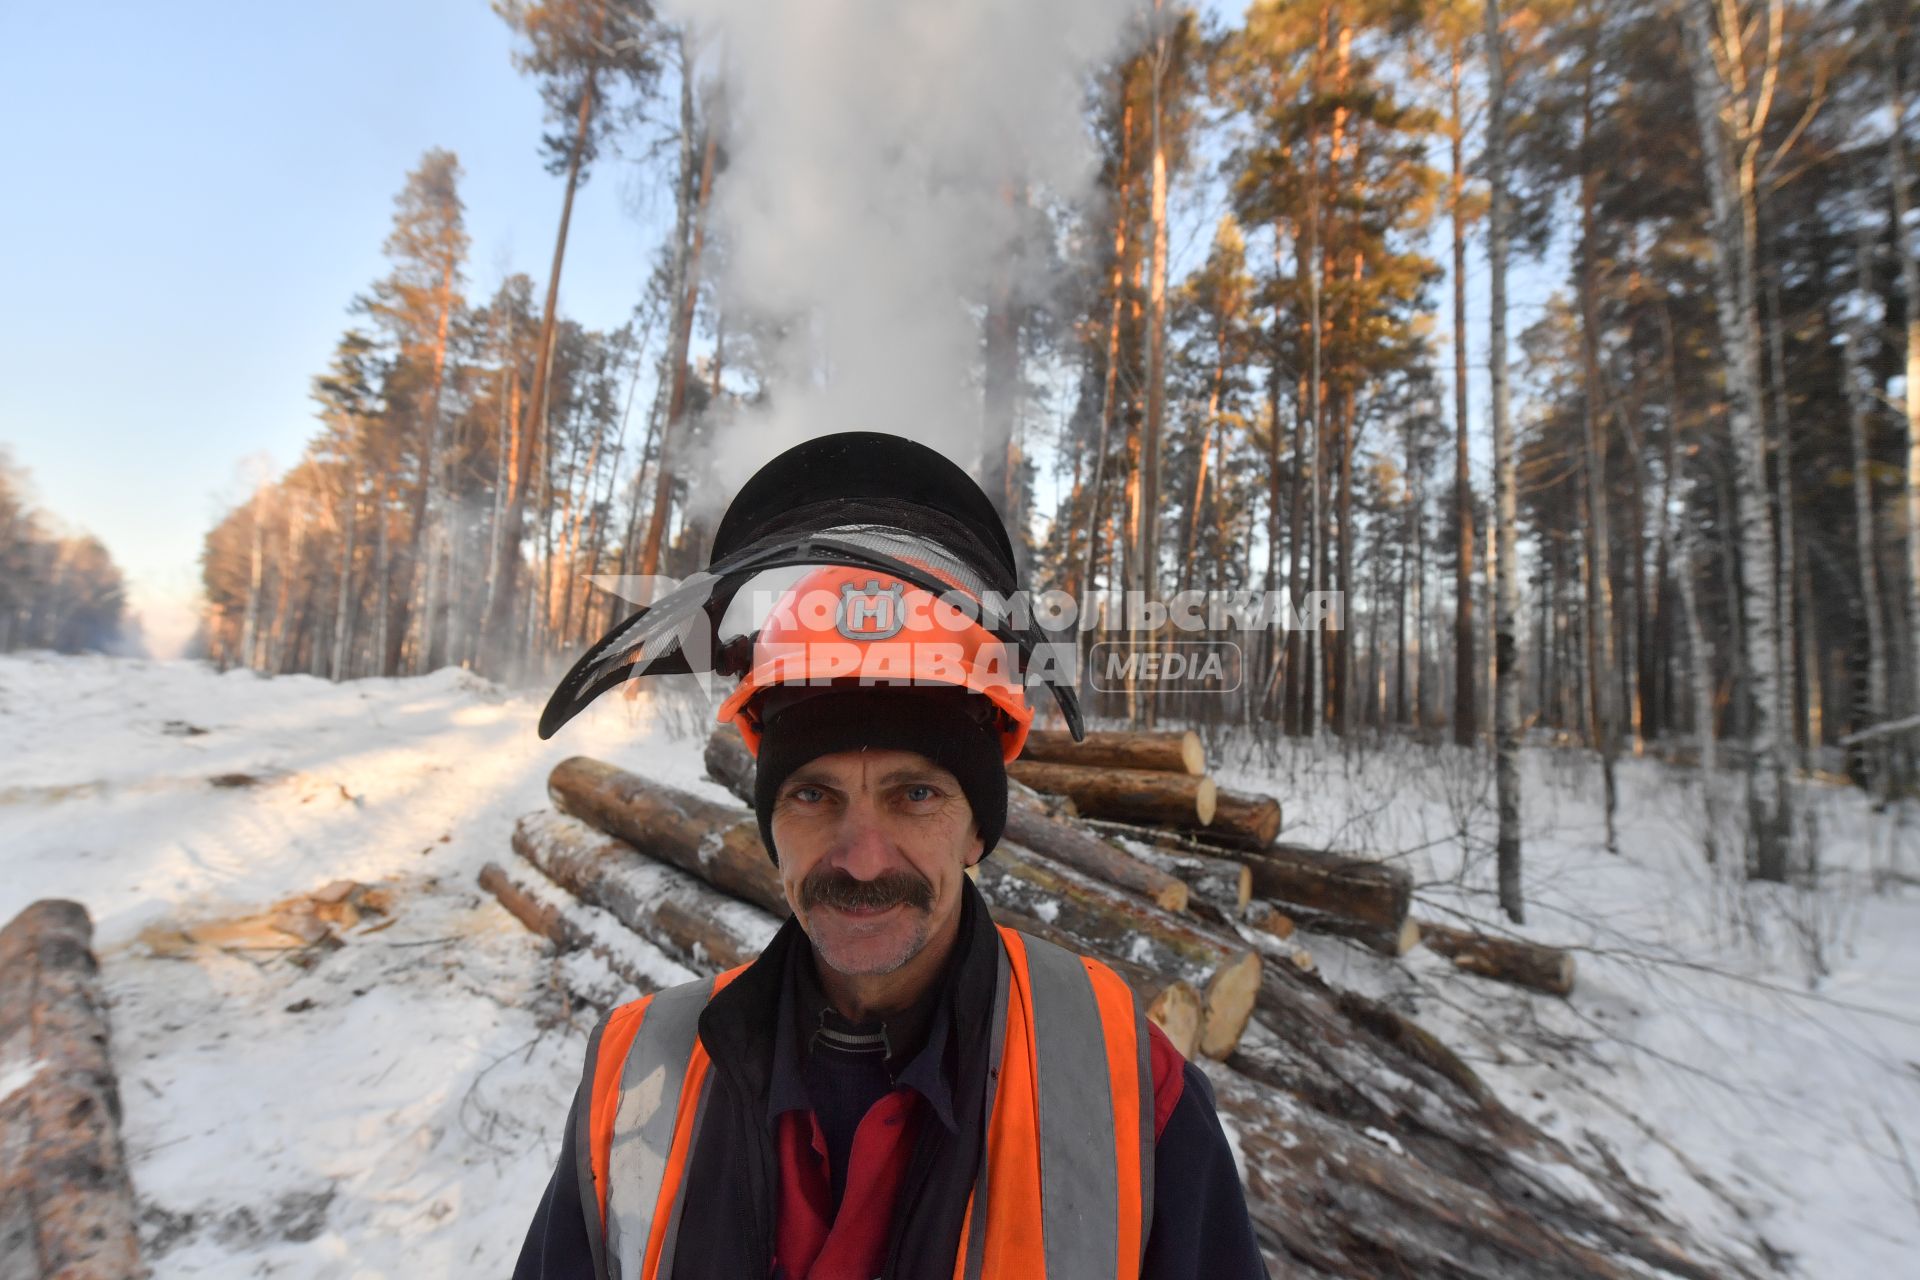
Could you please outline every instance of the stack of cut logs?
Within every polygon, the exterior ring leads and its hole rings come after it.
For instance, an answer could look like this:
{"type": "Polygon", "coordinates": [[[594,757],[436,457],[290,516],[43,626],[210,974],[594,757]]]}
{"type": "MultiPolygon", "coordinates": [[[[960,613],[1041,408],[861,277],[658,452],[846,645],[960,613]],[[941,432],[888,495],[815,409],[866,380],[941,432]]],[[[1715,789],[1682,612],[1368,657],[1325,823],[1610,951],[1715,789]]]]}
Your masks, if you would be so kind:
{"type": "MultiPolygon", "coordinates": [[[[1385,955],[1402,955],[1423,933],[1410,917],[1411,881],[1402,868],[1280,843],[1278,802],[1217,787],[1194,734],[1090,733],[1084,742],[1037,731],[1013,766],[1006,835],[974,874],[997,920],[1109,963],[1182,1053],[1207,1061],[1220,1112],[1236,1135],[1255,1225],[1278,1275],[1352,1278],[1400,1275],[1520,1280],[1745,1274],[1729,1260],[1701,1261],[1609,1158],[1581,1158],[1504,1107],[1461,1059],[1395,1009],[1324,983],[1300,942],[1315,933],[1355,940],[1385,955]]],[[[708,974],[752,960],[789,912],[751,813],[577,756],[552,770],[548,792],[558,809],[522,817],[512,837],[518,860],[487,866],[480,880],[515,916],[563,951],[592,949],[641,991],[652,985],[607,944],[603,911],[695,973],[708,974]]],[[[1534,945],[1433,928],[1424,935],[1464,970],[1565,994],[1573,976],[1566,956],[1534,945]]],[[[753,760],[730,728],[707,741],[707,773],[743,802],[752,796],[753,760]]]]}

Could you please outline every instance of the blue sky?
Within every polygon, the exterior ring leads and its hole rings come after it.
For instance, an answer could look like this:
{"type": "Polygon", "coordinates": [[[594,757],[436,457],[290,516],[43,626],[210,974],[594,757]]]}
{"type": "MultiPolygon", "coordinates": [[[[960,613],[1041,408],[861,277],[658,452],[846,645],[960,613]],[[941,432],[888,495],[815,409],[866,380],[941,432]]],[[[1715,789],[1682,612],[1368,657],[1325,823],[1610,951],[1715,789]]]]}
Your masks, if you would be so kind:
{"type": "MultiPolygon", "coordinates": [[[[510,269],[544,280],[562,191],[539,161],[542,110],[535,86],[512,69],[510,33],[482,0],[341,0],[321,6],[201,3],[0,6],[0,410],[0,441],[30,473],[42,507],[101,538],[128,575],[151,640],[168,653],[190,630],[202,534],[248,488],[243,476],[291,464],[315,427],[307,389],[348,321],[348,302],[381,274],[394,194],[424,149],[444,145],[460,154],[471,244],[468,296],[483,298],[510,269]]],[[[627,161],[604,162],[577,202],[560,299],[564,312],[595,328],[619,324],[631,309],[671,211],[653,173],[627,161]]],[[[1219,195],[1203,184],[1175,192],[1184,260],[1205,255],[1219,195]]],[[[1485,276],[1477,244],[1470,266],[1475,434],[1484,429],[1485,276]]],[[[1552,278],[1516,263],[1514,333],[1535,316],[1552,278]]],[[[1443,284],[1437,328],[1449,325],[1443,284]]]]}
{"type": "MultiPolygon", "coordinates": [[[[217,512],[239,492],[242,459],[265,452],[276,471],[294,460],[314,426],[307,389],[347,322],[348,301],[380,274],[394,195],[424,149],[445,145],[461,156],[471,249],[469,295],[484,295],[507,269],[545,278],[562,191],[537,154],[543,112],[534,85],[512,69],[510,33],[482,0],[343,1],[321,5],[176,4],[0,5],[0,441],[31,474],[41,506],[102,538],[134,584],[136,602],[160,630],[197,588],[199,540],[217,512]]],[[[665,203],[634,164],[605,164],[576,202],[561,308],[594,327],[620,323],[638,297],[665,203]]]]}

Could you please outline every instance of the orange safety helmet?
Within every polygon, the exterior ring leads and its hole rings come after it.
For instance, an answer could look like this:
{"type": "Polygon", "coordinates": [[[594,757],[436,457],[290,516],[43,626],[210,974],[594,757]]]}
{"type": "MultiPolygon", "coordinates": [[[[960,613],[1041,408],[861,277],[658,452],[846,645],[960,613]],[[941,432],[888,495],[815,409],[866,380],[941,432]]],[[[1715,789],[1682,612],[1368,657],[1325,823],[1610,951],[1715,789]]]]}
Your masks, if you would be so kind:
{"type": "Polygon", "coordinates": [[[717,721],[736,725],[751,754],[758,755],[762,726],[760,708],[764,695],[777,688],[817,685],[960,687],[981,695],[990,703],[1004,762],[1019,756],[1034,716],[1025,691],[1018,651],[955,602],[888,574],[852,565],[813,569],[783,593],[752,643],[751,666],[717,711],[717,721]]]}
{"type": "Polygon", "coordinates": [[[684,674],[747,677],[721,710],[720,720],[735,722],[757,756],[760,720],[756,695],[779,685],[870,684],[951,685],[984,695],[1007,760],[1018,754],[1034,714],[1024,695],[1029,682],[1049,689],[1076,741],[1085,736],[1074,673],[1057,669],[1060,646],[1038,622],[1006,615],[1003,600],[1020,592],[1019,565],[1005,523],[987,496],[957,465],[926,445],[883,433],[854,431],[809,439],[767,462],[740,490],[715,529],[708,566],[617,623],[576,661],[553,691],[539,719],[538,736],[547,740],[598,696],[637,678],[684,674]],[[761,636],[722,637],[722,625],[737,594],[769,570],[826,566],[788,591],[796,604],[812,589],[826,592],[808,612],[778,609],[761,636]]]}

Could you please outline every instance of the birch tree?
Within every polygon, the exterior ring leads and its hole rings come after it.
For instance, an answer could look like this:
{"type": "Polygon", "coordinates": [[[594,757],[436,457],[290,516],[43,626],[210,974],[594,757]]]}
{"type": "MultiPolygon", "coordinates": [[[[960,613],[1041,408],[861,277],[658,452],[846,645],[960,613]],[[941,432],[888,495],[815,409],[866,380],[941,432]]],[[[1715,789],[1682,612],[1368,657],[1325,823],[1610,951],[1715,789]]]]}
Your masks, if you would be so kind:
{"type": "Polygon", "coordinates": [[[1783,668],[1779,611],[1785,601],[1764,582],[1774,558],[1774,526],[1768,503],[1767,444],[1761,414],[1761,342],[1759,326],[1756,215],[1758,154],[1778,71],[1784,0],[1766,0],[1764,31],[1755,32],[1733,0],[1683,0],[1682,13],[1692,89],[1711,207],[1710,246],[1724,373],[1728,430],[1735,453],[1732,515],[1744,577],[1740,598],[1750,719],[1747,788],[1752,874],[1759,879],[1785,880],[1791,824],[1791,801],[1785,733],[1792,719],[1783,668]],[[1757,38],[1760,70],[1750,70],[1757,38]]]}
{"type": "Polygon", "coordinates": [[[1486,0],[1485,33],[1488,85],[1486,164],[1489,185],[1488,242],[1490,305],[1490,405],[1494,475],[1494,519],[1497,531],[1494,652],[1495,756],[1498,829],[1496,844],[1498,890],[1501,907],[1515,924],[1525,922],[1521,873],[1519,745],[1520,731],[1520,684],[1517,621],[1518,602],[1515,528],[1517,513],[1515,454],[1508,417],[1508,365],[1506,323],[1507,210],[1506,167],[1506,85],[1500,0],[1486,0]]]}

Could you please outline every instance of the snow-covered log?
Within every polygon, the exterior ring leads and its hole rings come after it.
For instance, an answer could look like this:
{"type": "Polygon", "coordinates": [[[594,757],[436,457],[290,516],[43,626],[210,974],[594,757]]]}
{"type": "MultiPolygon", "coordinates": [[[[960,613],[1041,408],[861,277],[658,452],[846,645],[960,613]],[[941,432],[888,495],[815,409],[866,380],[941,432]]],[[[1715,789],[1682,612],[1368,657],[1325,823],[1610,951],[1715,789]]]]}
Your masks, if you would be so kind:
{"type": "MultiPolygon", "coordinates": [[[[1637,1190],[1607,1171],[1581,1163],[1566,1148],[1507,1109],[1467,1063],[1416,1022],[1378,1001],[1330,986],[1316,973],[1272,963],[1265,967],[1254,1024],[1226,1065],[1266,1089],[1261,1098],[1297,1100],[1304,1121],[1282,1121],[1271,1111],[1252,1112],[1308,1145],[1323,1144],[1300,1165],[1267,1166],[1247,1149],[1249,1202],[1266,1231],[1305,1233],[1288,1257],[1300,1274],[1366,1278],[1388,1273],[1506,1280],[1537,1275],[1705,1277],[1741,1274],[1736,1267],[1701,1265],[1662,1233],[1669,1228],[1637,1190]],[[1500,1207],[1499,1218],[1531,1217],[1545,1236],[1616,1259],[1618,1270],[1530,1271],[1522,1259],[1470,1249],[1443,1267],[1431,1262],[1434,1247],[1466,1248],[1473,1219],[1491,1202],[1500,1207]],[[1312,1252],[1304,1240],[1356,1249],[1381,1228],[1374,1216],[1395,1205],[1412,1237],[1384,1255],[1312,1252]],[[1342,1163],[1341,1156],[1373,1151],[1380,1162],[1342,1163]],[[1346,1134],[1344,1143],[1321,1138],[1329,1121],[1346,1134]],[[1648,1265],[1638,1271],[1624,1261],[1630,1257],[1648,1265]],[[1302,1213],[1324,1220],[1300,1223],[1302,1213]]],[[[1222,1111],[1250,1124],[1248,1111],[1231,1107],[1222,1095],[1222,1111]]]]}
{"type": "MultiPolygon", "coordinates": [[[[479,874],[479,883],[536,936],[549,940],[563,956],[587,955],[598,961],[606,974],[642,995],[702,973],[718,971],[718,964],[696,965],[689,968],[607,912],[584,903],[517,859],[514,869],[489,861],[479,874]]],[[[606,1005],[610,992],[596,974],[594,981],[568,984],[578,996],[593,1004],[606,1005]]]]}
{"type": "Polygon", "coordinates": [[[1259,1089],[1230,1070],[1210,1071],[1219,1111],[1237,1132],[1254,1229],[1283,1275],[1313,1279],[1368,1280],[1384,1276],[1444,1277],[1448,1280],[1702,1280],[1722,1274],[1689,1258],[1669,1242],[1622,1225],[1562,1216],[1557,1207],[1514,1198],[1469,1173],[1460,1177],[1411,1158],[1390,1131],[1344,1123],[1279,1091],[1259,1089]]]}
{"type": "MultiPolygon", "coordinates": [[[[1199,995],[1187,981],[1168,977],[1144,966],[1109,953],[1093,956],[1114,969],[1134,993],[1147,1017],[1160,1027],[1183,1056],[1191,1058],[1198,1049],[1202,1014],[1199,995]]],[[[1084,944],[1056,926],[1007,908],[995,908],[995,921],[1081,954],[1088,953],[1084,944]]]]}
{"type": "Polygon", "coordinates": [[[529,886],[513,877],[497,863],[487,862],[479,873],[478,883],[531,932],[550,942],[560,951],[573,951],[587,945],[587,935],[576,926],[558,903],[541,900],[529,886]]]}
{"type": "Polygon", "coordinates": [[[1014,760],[1008,767],[1009,776],[1038,791],[1070,797],[1081,815],[1157,826],[1204,827],[1214,820],[1217,790],[1212,778],[1137,769],[1101,768],[1014,760]]]}
{"type": "Polygon", "coordinates": [[[1259,989],[1261,966],[1258,955],[1237,938],[1209,929],[1189,917],[1173,914],[1010,842],[1005,842],[979,866],[978,884],[990,903],[1051,923],[1075,942],[1077,951],[1129,960],[1166,977],[1188,981],[1200,995],[1202,1006],[1200,1051],[1215,1058],[1231,1054],[1249,1019],[1259,989]]]}
{"type": "Polygon", "coordinates": [[[1431,950],[1446,957],[1463,971],[1563,997],[1571,993],[1575,976],[1575,958],[1564,950],[1518,939],[1493,936],[1421,921],[1418,926],[1421,941],[1431,950]]]}
{"type": "Polygon", "coordinates": [[[729,968],[752,961],[772,937],[780,922],[766,912],[717,891],[697,878],[643,855],[632,845],[563,815],[543,812],[526,815],[516,824],[512,847],[549,878],[584,901],[610,912],[630,929],[696,970],[729,968]]]}
{"type": "Polygon", "coordinates": [[[1219,788],[1216,792],[1214,813],[1211,822],[1193,830],[1195,837],[1208,844],[1248,850],[1265,850],[1277,839],[1282,823],[1282,812],[1278,800],[1273,796],[1219,788]]]}
{"type": "Polygon", "coordinates": [[[109,1047],[108,1013],[91,944],[91,920],[81,903],[48,898],[31,904],[0,930],[0,1275],[28,1280],[125,1280],[147,1274],[140,1261],[133,1199],[120,1132],[121,1104],[109,1047]]]}
{"type": "Polygon", "coordinates": [[[752,806],[756,762],[736,729],[730,725],[721,725],[710,734],[704,752],[704,763],[709,777],[724,787],[745,805],[752,806]]]}
{"type": "Polygon", "coordinates": [[[1253,900],[1246,904],[1241,916],[1242,921],[1250,927],[1279,940],[1287,940],[1293,937],[1296,927],[1294,920],[1283,910],[1266,900],[1253,900]]]}
{"type": "Polygon", "coordinates": [[[782,919],[790,913],[777,871],[762,844],[753,816],[585,757],[572,757],[557,764],[549,776],[549,795],[561,810],[608,834],[620,838],[651,857],[693,875],[725,894],[745,900],[782,919]]]}
{"type": "Polygon", "coordinates": [[[1401,955],[1410,945],[1408,926],[1412,895],[1411,877],[1403,867],[1325,852],[1303,846],[1278,845],[1263,851],[1230,851],[1228,855],[1248,867],[1254,897],[1273,900],[1303,928],[1357,938],[1388,955],[1401,955]]]}
{"type": "Polygon", "coordinates": [[[1278,844],[1260,851],[1201,842],[1190,835],[1134,825],[1091,820],[1086,825],[1102,833],[1160,851],[1175,859],[1199,856],[1222,858],[1243,866],[1249,874],[1250,898],[1268,900],[1302,929],[1354,939],[1389,957],[1403,955],[1418,941],[1418,929],[1409,919],[1412,897],[1411,879],[1404,869],[1386,863],[1329,853],[1298,845],[1278,844]]]}
{"type": "Polygon", "coordinates": [[[1198,735],[1192,731],[1089,731],[1082,742],[1075,742],[1068,731],[1030,730],[1019,759],[1026,761],[1075,765],[1083,767],[1141,769],[1197,776],[1206,774],[1204,750],[1198,735]]]}
{"type": "Polygon", "coordinates": [[[1236,918],[1249,901],[1251,894],[1251,875],[1245,865],[1234,860],[1167,843],[1139,842],[1130,851],[1144,862],[1183,883],[1190,892],[1189,909],[1221,924],[1236,918]]]}
{"type": "Polygon", "coordinates": [[[1051,816],[1037,796],[1022,787],[1010,786],[1005,838],[1112,885],[1143,896],[1169,912],[1186,910],[1190,894],[1189,885],[1166,868],[1158,867],[1069,821],[1051,816]]]}

